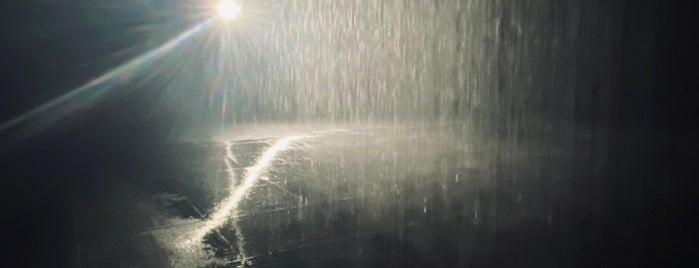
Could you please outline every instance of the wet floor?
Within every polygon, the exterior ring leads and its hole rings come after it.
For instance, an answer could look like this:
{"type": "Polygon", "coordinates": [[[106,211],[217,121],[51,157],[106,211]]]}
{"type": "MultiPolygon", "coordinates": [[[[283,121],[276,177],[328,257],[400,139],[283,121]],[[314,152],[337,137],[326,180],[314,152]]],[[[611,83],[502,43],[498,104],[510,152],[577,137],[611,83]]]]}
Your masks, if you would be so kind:
{"type": "MultiPolygon", "coordinates": [[[[225,267],[244,265],[255,267],[277,266],[292,267],[347,267],[386,266],[397,267],[541,264],[552,265],[586,263],[579,251],[603,241],[602,233],[594,229],[598,213],[590,198],[603,197],[587,185],[564,185],[562,180],[602,172],[586,149],[553,145],[551,138],[525,144],[496,142],[463,125],[324,126],[315,131],[307,126],[301,131],[277,128],[283,135],[267,128],[263,133],[274,137],[253,140],[233,135],[210,143],[194,142],[168,145],[164,150],[177,162],[157,167],[162,173],[145,175],[134,184],[119,184],[105,195],[76,200],[80,259],[83,267],[103,267],[118,263],[124,266],[225,267]],[[495,251],[508,252],[509,258],[493,258],[495,251]],[[234,205],[227,205],[232,196],[243,195],[234,205]],[[580,234],[579,228],[587,228],[591,233],[580,234]],[[581,245],[569,244],[572,239],[581,245]]],[[[581,136],[577,142],[587,148],[599,142],[581,136]]]]}

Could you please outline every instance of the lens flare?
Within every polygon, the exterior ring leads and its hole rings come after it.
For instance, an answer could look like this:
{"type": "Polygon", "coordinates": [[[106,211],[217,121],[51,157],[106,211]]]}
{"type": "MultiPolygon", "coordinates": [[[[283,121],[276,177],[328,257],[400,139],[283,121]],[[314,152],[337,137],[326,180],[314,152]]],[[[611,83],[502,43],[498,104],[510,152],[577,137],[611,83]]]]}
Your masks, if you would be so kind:
{"type": "Polygon", "coordinates": [[[219,16],[225,20],[229,20],[238,18],[242,10],[242,9],[241,5],[233,1],[227,0],[222,0],[224,1],[220,2],[216,8],[216,10],[219,16]]]}

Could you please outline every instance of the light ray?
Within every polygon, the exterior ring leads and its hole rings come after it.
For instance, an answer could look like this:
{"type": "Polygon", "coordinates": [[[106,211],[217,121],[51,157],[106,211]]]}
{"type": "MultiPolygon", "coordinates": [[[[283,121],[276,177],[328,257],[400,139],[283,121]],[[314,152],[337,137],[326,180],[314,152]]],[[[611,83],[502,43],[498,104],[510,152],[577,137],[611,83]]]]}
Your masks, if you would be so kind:
{"type": "Polygon", "coordinates": [[[31,119],[51,112],[52,120],[56,120],[75,111],[88,108],[96,103],[105,93],[119,84],[130,80],[134,77],[140,74],[142,70],[155,62],[174,49],[190,37],[199,32],[212,22],[215,19],[211,18],[200,23],[171,39],[162,45],[117,67],[71,91],[60,96],[6,122],[0,124],[0,131],[4,131],[23,123],[31,119]],[[85,103],[75,103],[78,96],[89,93],[95,94],[88,99],[85,103]]]}

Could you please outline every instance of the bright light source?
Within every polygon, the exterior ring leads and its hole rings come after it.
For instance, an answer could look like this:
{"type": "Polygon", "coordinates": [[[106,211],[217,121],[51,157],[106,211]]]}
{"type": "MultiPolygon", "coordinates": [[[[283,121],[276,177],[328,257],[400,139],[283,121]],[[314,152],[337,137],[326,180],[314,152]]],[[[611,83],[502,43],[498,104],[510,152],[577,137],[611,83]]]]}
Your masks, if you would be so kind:
{"type": "Polygon", "coordinates": [[[222,18],[226,20],[229,20],[238,18],[240,13],[241,13],[242,9],[241,5],[233,1],[229,0],[224,0],[220,2],[216,8],[218,15],[222,18]]]}

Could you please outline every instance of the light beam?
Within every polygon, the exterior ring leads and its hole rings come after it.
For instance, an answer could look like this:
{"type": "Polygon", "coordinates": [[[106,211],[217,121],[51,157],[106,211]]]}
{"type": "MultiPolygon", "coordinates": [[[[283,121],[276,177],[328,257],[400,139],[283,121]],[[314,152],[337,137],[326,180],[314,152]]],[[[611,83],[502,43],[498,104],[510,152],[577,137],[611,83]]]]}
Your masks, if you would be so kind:
{"type": "Polygon", "coordinates": [[[150,51],[124,63],[117,67],[71,91],[64,94],[29,111],[10,120],[0,124],[0,131],[4,131],[14,127],[40,115],[51,115],[49,122],[42,122],[44,126],[52,120],[57,120],[64,116],[68,115],[76,110],[83,110],[90,107],[108,91],[116,86],[129,80],[136,76],[147,66],[155,62],[174,49],[184,41],[203,29],[213,20],[208,19],[187,30],[158,47],[150,51]],[[78,96],[89,93],[93,94],[86,103],[75,103],[78,96]]]}

